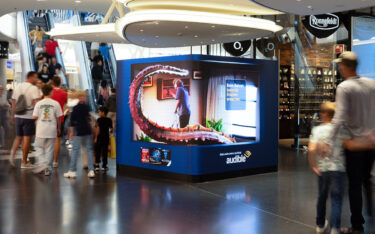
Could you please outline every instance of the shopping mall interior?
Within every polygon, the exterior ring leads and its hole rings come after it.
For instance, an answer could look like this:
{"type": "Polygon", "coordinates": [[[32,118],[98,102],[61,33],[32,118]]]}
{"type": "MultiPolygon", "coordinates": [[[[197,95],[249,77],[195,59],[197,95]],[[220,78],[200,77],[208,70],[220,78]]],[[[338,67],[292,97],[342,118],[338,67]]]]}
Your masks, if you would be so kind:
{"type": "Polygon", "coordinates": [[[123,234],[259,234],[358,233],[375,234],[375,56],[375,0],[144,0],[2,0],[0,10],[0,234],[84,234],[123,234]]]}

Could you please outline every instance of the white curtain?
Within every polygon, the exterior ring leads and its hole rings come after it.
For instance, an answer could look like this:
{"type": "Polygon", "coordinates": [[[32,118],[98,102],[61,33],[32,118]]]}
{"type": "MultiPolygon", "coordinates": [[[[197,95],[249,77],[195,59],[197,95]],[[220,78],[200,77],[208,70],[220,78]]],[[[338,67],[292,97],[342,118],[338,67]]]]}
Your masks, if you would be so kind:
{"type": "Polygon", "coordinates": [[[208,82],[207,99],[207,106],[206,119],[218,121],[218,120],[223,119],[223,132],[229,135],[234,135],[246,137],[256,137],[256,128],[248,128],[256,126],[257,108],[257,96],[258,84],[254,84],[249,77],[249,73],[240,71],[226,70],[217,70],[212,72],[208,82]],[[226,110],[226,80],[246,80],[246,110],[226,110]]]}

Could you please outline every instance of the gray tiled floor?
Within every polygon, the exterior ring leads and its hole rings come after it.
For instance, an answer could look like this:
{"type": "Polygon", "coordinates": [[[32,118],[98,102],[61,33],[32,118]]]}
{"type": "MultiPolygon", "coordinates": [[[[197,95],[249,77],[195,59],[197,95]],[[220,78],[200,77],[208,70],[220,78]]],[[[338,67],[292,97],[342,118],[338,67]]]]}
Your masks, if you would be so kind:
{"type": "MultiPolygon", "coordinates": [[[[23,234],[34,233],[42,234],[59,233],[90,233],[110,234],[114,233],[165,234],[232,233],[236,234],[249,233],[314,233],[315,207],[317,189],[315,177],[308,167],[305,153],[281,148],[280,153],[280,172],[197,184],[189,184],[167,181],[152,181],[116,176],[113,160],[111,170],[106,174],[101,173],[93,180],[89,180],[82,172],[76,180],[63,179],[62,175],[68,164],[68,154],[64,150],[59,169],[50,177],[36,176],[18,169],[10,170],[5,160],[0,161],[0,234],[17,233],[23,234]]],[[[346,194],[343,216],[343,225],[349,225],[349,215],[346,194]]],[[[374,223],[367,222],[367,233],[375,233],[374,223]]]]}

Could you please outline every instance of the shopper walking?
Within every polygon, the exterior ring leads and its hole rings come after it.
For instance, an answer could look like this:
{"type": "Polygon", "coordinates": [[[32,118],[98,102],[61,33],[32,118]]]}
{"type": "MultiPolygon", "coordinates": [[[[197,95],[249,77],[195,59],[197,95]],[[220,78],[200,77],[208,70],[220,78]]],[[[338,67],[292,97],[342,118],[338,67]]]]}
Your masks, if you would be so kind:
{"type": "Polygon", "coordinates": [[[323,157],[318,153],[319,143],[325,141],[330,136],[332,129],[331,121],[335,111],[335,104],[331,102],[326,102],[321,105],[320,116],[323,124],[312,129],[312,133],[308,147],[309,153],[309,162],[312,169],[317,176],[318,174],[318,183],[319,193],[317,205],[316,230],[316,234],[325,233],[330,230],[330,234],[340,234],[342,202],[344,188],[345,158],[343,152],[342,142],[350,138],[349,132],[342,128],[339,133],[334,143],[334,148],[330,155],[323,157]],[[331,209],[330,222],[328,223],[326,219],[326,205],[329,193],[331,198],[331,209]]]}
{"type": "Polygon", "coordinates": [[[76,178],[77,165],[77,161],[80,151],[81,143],[84,143],[86,145],[88,165],[89,172],[87,177],[91,178],[95,177],[93,161],[93,141],[92,130],[90,124],[90,107],[86,104],[87,100],[87,93],[84,91],[77,91],[76,94],[80,102],[74,107],[70,117],[69,138],[73,140],[73,149],[71,158],[70,167],[68,172],[64,174],[64,177],[69,178],[76,178]]]}
{"type": "Polygon", "coordinates": [[[104,105],[104,104],[109,97],[110,95],[110,88],[109,88],[106,80],[102,80],[99,88],[98,99],[98,105],[104,105]]]}
{"type": "Polygon", "coordinates": [[[117,110],[116,93],[116,89],[114,88],[111,89],[111,94],[105,103],[104,107],[106,107],[108,111],[108,113],[107,117],[111,119],[112,121],[113,130],[114,129],[116,129],[116,114],[117,110]]]}
{"type": "MultiPolygon", "coordinates": [[[[54,76],[51,81],[51,82],[53,89],[51,98],[59,103],[62,113],[66,104],[67,104],[68,96],[67,92],[66,92],[61,89],[60,90],[61,82],[61,78],[58,76],[54,76]]],[[[63,136],[64,132],[64,116],[61,116],[61,128],[59,134],[58,134],[55,142],[54,151],[54,156],[53,167],[56,168],[58,167],[58,160],[61,148],[61,140],[63,136]]]]}
{"type": "Polygon", "coordinates": [[[107,163],[108,159],[108,155],[109,137],[110,132],[113,132],[112,120],[111,119],[106,117],[108,112],[108,109],[104,107],[100,107],[98,112],[99,116],[99,117],[96,122],[96,128],[95,141],[94,139],[95,145],[95,153],[96,159],[95,166],[95,170],[98,171],[100,170],[100,162],[102,162],[102,171],[106,171],[108,170],[107,163]]]}
{"type": "Polygon", "coordinates": [[[9,129],[8,122],[9,104],[7,100],[7,95],[5,91],[4,92],[4,88],[1,84],[0,87],[0,148],[2,148],[6,146],[5,142],[6,137],[7,139],[6,134],[8,134],[9,129]]]}
{"type": "Polygon", "coordinates": [[[36,129],[36,135],[35,144],[37,158],[38,162],[35,168],[33,169],[34,173],[39,173],[43,171],[45,176],[49,176],[52,169],[52,165],[54,149],[56,138],[60,133],[61,129],[61,117],[63,114],[59,103],[52,99],[51,99],[53,88],[51,85],[44,85],[42,88],[44,99],[38,102],[35,106],[33,113],[33,119],[37,120],[36,129]]]}
{"type": "MultiPolygon", "coordinates": [[[[337,93],[336,97],[337,105],[337,109],[332,122],[333,128],[333,132],[326,145],[322,146],[322,150],[325,154],[330,151],[337,137],[339,130],[342,126],[347,126],[354,139],[364,137],[370,132],[375,133],[375,108],[373,108],[375,104],[375,81],[370,79],[359,76],[356,71],[358,64],[357,56],[352,52],[344,52],[334,62],[338,63],[339,72],[345,80],[337,88],[337,93]]],[[[373,216],[372,199],[371,171],[373,166],[375,151],[370,149],[364,149],[359,151],[346,150],[346,167],[349,185],[349,198],[351,214],[351,221],[352,227],[341,230],[344,233],[363,233],[365,220],[362,213],[362,185],[365,190],[365,197],[367,201],[366,205],[368,214],[373,216]]]]}
{"type": "Polygon", "coordinates": [[[40,100],[40,92],[36,86],[35,86],[38,81],[38,74],[35,72],[29,72],[27,75],[27,80],[16,87],[13,94],[12,99],[12,108],[11,119],[12,123],[15,123],[16,135],[12,148],[11,155],[9,161],[11,166],[14,166],[15,153],[23,140],[22,149],[23,155],[22,160],[21,169],[33,168],[33,165],[27,162],[27,159],[30,148],[31,140],[35,133],[35,122],[32,117],[33,110],[36,102],[40,100]]]}
{"type": "Polygon", "coordinates": [[[94,85],[94,89],[96,93],[97,96],[98,92],[98,87],[100,83],[103,79],[103,65],[101,60],[97,60],[99,61],[95,64],[94,65],[91,71],[94,85]]]}

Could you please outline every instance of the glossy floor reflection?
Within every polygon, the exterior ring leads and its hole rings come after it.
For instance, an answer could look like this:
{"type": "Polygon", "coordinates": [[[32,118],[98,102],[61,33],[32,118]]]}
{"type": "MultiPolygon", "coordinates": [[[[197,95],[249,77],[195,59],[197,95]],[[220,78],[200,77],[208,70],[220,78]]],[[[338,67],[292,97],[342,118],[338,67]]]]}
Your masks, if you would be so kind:
{"type": "MultiPolygon", "coordinates": [[[[135,233],[140,234],[188,234],[265,233],[314,233],[315,207],[317,188],[315,176],[309,171],[305,153],[286,149],[280,149],[280,171],[275,173],[245,177],[199,184],[188,184],[166,181],[152,181],[116,176],[114,161],[111,161],[112,166],[107,174],[100,173],[94,180],[90,180],[82,172],[76,180],[64,179],[62,175],[68,165],[68,153],[64,150],[59,169],[50,177],[38,176],[19,170],[9,169],[7,162],[0,160],[0,234],[30,233],[47,234],[55,233],[100,234],[135,233]]],[[[349,225],[349,212],[346,194],[343,216],[343,225],[349,225]]],[[[367,218],[367,233],[375,233],[375,224],[367,218]]]]}

